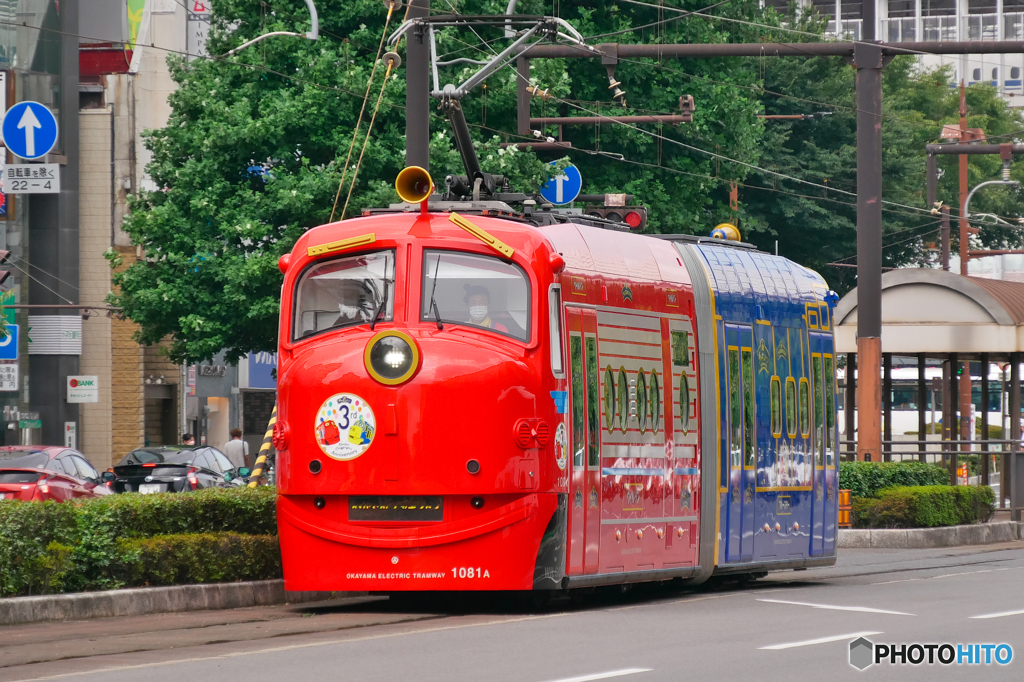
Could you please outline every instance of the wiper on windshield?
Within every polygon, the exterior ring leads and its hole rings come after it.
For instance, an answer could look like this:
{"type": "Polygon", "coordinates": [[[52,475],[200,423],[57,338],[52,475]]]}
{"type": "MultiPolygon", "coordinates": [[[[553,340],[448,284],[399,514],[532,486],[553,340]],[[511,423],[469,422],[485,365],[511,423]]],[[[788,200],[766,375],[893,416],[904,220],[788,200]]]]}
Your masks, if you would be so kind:
{"type": "Polygon", "coordinates": [[[380,315],[387,304],[388,298],[388,290],[391,283],[388,279],[384,279],[384,282],[382,298],[380,305],[378,306],[370,323],[370,330],[373,331],[376,323],[380,315]]]}
{"type": "Polygon", "coordinates": [[[432,287],[430,302],[430,309],[433,311],[438,330],[443,330],[443,326],[434,295],[435,295],[438,278],[438,272],[441,255],[439,253],[435,266],[434,281],[432,287]]]}

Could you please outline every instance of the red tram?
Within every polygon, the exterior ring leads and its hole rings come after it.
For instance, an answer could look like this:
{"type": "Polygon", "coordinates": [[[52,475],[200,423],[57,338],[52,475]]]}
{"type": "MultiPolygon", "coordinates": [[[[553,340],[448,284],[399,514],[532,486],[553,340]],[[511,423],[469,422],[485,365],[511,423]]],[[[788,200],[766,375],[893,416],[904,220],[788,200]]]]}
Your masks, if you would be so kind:
{"type": "MultiPolygon", "coordinates": [[[[408,204],[311,229],[279,263],[284,275],[280,328],[277,427],[279,528],[287,590],[532,590],[678,578],[700,582],[716,572],[761,573],[766,570],[832,564],[835,560],[836,443],[834,369],[828,290],[818,274],[729,239],[646,236],[528,205],[516,212],[500,201],[444,202],[433,196],[429,208],[408,204]]],[[[415,203],[428,193],[426,172],[409,168],[400,178],[400,194],[415,203]]]]}

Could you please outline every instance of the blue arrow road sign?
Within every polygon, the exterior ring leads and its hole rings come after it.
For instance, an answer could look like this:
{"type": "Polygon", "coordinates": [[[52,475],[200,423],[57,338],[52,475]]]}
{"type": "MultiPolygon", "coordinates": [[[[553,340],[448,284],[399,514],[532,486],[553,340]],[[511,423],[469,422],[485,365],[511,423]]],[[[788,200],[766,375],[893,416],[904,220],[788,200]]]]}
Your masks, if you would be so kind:
{"type": "Polygon", "coordinates": [[[41,158],[51,151],[57,139],[58,131],[56,119],[47,107],[37,102],[25,101],[12,106],[6,113],[3,120],[2,129],[4,144],[15,155],[21,158],[31,160],[41,158]]]}
{"type": "Polygon", "coordinates": [[[582,178],[580,172],[573,164],[564,169],[563,174],[554,177],[540,189],[541,196],[550,203],[560,205],[570,203],[579,195],[582,188],[582,178]]]}
{"type": "Polygon", "coordinates": [[[0,340],[0,360],[16,360],[18,357],[18,325],[7,324],[6,327],[7,336],[0,340]]]}

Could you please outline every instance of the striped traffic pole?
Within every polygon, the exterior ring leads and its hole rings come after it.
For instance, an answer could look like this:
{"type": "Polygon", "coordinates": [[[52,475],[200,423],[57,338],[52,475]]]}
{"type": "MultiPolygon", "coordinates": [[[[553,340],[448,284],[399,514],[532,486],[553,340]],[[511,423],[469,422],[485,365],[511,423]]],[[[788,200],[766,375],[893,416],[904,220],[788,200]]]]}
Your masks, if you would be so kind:
{"type": "Polygon", "coordinates": [[[268,429],[266,433],[248,483],[248,488],[254,488],[258,486],[271,446],[273,434],[274,426],[277,420],[277,407],[275,403],[268,425],[268,429]]]}

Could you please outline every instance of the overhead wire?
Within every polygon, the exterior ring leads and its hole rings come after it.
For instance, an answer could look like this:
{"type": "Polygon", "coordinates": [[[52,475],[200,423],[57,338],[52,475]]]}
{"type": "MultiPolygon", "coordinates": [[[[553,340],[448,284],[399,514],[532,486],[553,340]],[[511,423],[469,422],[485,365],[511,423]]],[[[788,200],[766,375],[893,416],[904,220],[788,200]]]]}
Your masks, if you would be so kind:
{"type": "MultiPolygon", "coordinates": [[[[395,5],[393,0],[388,3],[388,9],[384,27],[368,81],[366,90],[354,130],[341,177],[331,211],[329,222],[333,222],[333,218],[346,176],[354,147],[376,72],[386,38],[388,34],[388,29],[395,5]]],[[[369,128],[366,135],[368,139],[370,132],[369,128]]],[[[358,164],[354,174],[358,172],[358,164]]],[[[390,73],[390,63],[387,71],[390,73]]],[[[374,117],[377,113],[375,108],[374,117]]],[[[360,161],[363,157],[361,152],[360,161]]],[[[353,186],[355,181],[353,176],[353,186]]]]}
{"type": "Polygon", "coordinates": [[[8,264],[18,270],[30,279],[38,284],[48,291],[67,303],[73,305],[77,305],[75,302],[63,296],[56,291],[52,289],[43,282],[34,276],[29,272],[21,268],[13,262],[8,261],[8,264]]]}
{"type": "Polygon", "coordinates": [[[361,151],[353,173],[353,177],[349,189],[345,204],[340,218],[344,219],[353,191],[361,164],[372,130],[384,93],[389,78],[393,67],[393,60],[388,60],[387,67],[378,98],[371,117],[361,151]]]}
{"type": "MultiPolygon", "coordinates": [[[[761,167],[735,159],[672,139],[659,134],[644,130],[634,125],[618,121],[614,118],[586,108],[571,101],[550,95],[552,99],[597,117],[606,119],[611,123],[626,127],[645,135],[668,142],[717,159],[746,167],[753,170],[784,179],[804,184],[828,191],[835,192],[856,198],[856,193],[821,184],[761,167]]],[[[898,207],[921,214],[930,214],[930,209],[903,204],[882,199],[882,204],[898,207]]],[[[505,68],[514,68],[509,64],[505,64],[505,68]]]]}
{"type": "MultiPolygon", "coordinates": [[[[589,36],[584,37],[587,40],[621,35],[648,28],[655,27],[660,27],[698,13],[711,10],[732,1],[730,0],[722,0],[722,1],[705,7],[700,10],[689,11],[679,10],[674,11],[684,12],[684,14],[643,25],[622,30],[589,36]]],[[[666,7],[664,9],[674,9],[666,7]]]]}

